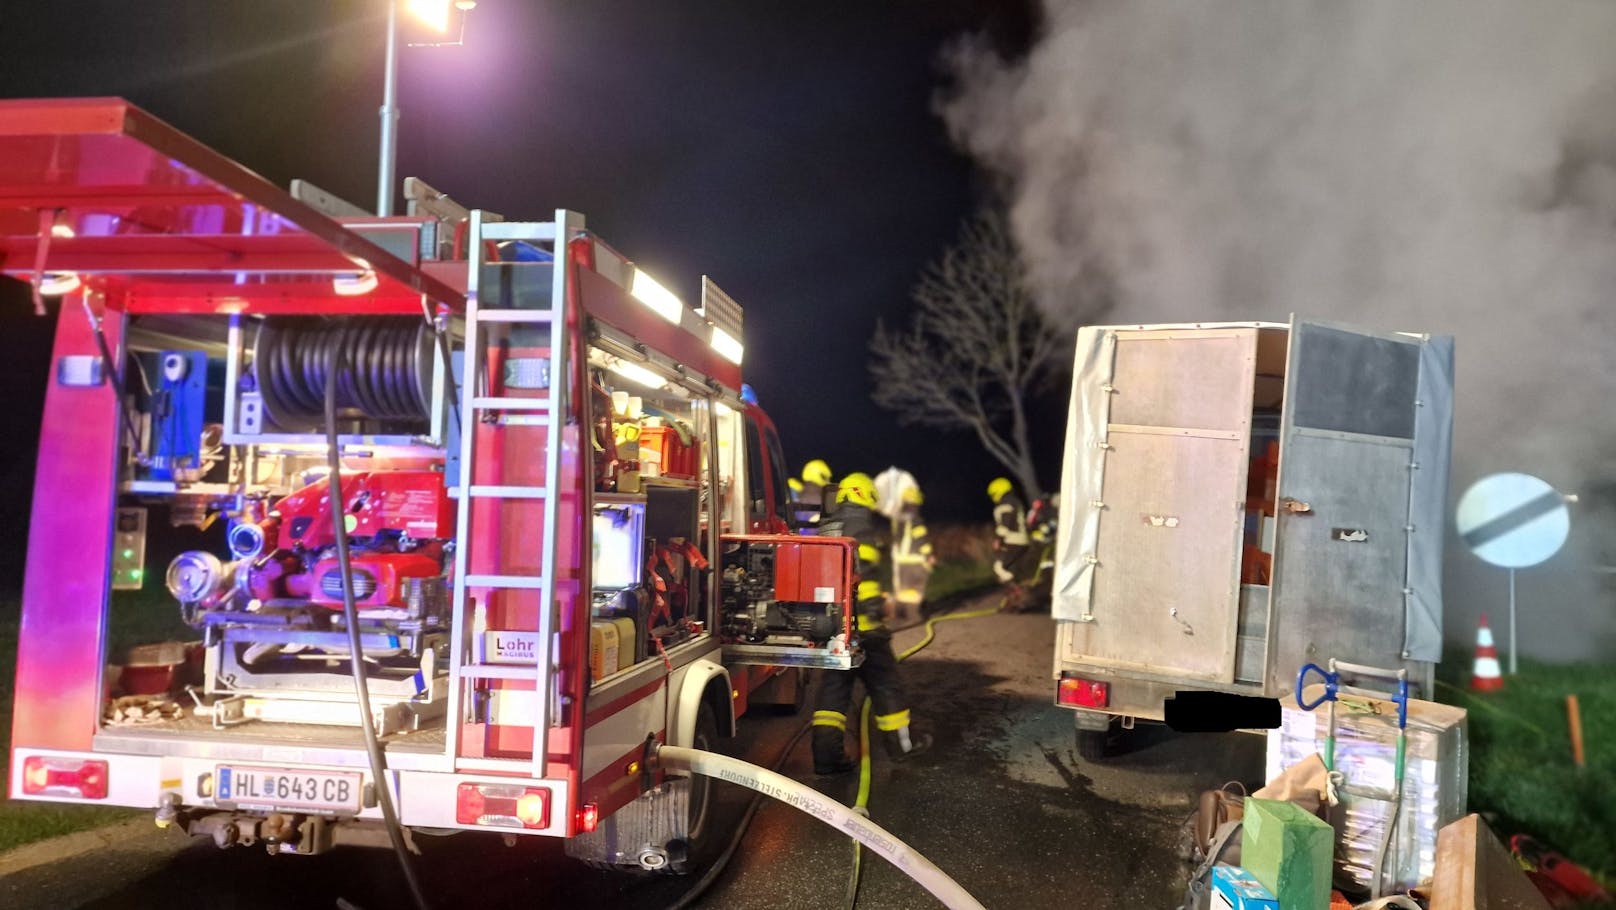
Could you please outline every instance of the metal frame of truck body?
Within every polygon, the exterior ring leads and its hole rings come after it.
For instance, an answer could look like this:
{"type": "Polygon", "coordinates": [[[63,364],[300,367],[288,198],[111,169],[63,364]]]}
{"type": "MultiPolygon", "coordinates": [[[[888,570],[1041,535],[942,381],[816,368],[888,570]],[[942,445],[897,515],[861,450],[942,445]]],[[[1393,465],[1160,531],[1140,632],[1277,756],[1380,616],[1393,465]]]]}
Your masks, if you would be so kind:
{"type": "Polygon", "coordinates": [[[1271,698],[1288,691],[1302,662],[1333,657],[1370,665],[1407,666],[1428,692],[1440,648],[1440,566],[1451,415],[1451,340],[1426,336],[1366,333],[1316,322],[1091,327],[1080,332],[1062,483],[1063,518],[1056,547],[1054,677],[1107,683],[1107,704],[1076,707],[1080,729],[1102,729],[1111,717],[1162,720],[1164,699],[1185,688],[1271,698]],[[1241,584],[1255,413],[1276,416],[1264,402],[1280,404],[1272,437],[1278,448],[1277,484],[1270,501],[1272,579],[1268,585],[1241,584]]]}
{"type": "MultiPolygon", "coordinates": [[[[431,218],[352,219],[370,228],[405,232],[414,239],[401,257],[320,213],[119,98],[0,102],[0,272],[36,281],[46,273],[75,273],[82,287],[62,300],[45,403],[23,599],[9,781],[11,797],[152,808],[172,800],[201,811],[232,808],[212,798],[207,782],[221,761],[257,763],[277,768],[369,772],[357,727],[315,729],[263,724],[227,730],[193,729],[158,735],[102,727],[110,584],[112,517],[120,492],[121,405],[95,333],[100,328],[115,365],[123,363],[132,319],[155,314],[225,322],[265,314],[467,314],[475,311],[485,240],[548,233],[554,240],[553,305],[567,383],[551,383],[572,447],[550,446],[550,477],[567,506],[546,526],[547,547],[573,547],[551,570],[568,584],[554,589],[554,670],[485,678],[496,686],[554,678],[534,701],[541,759],[515,757],[519,727],[503,739],[461,726],[458,700],[443,735],[389,743],[385,754],[402,824],[413,826],[569,836],[634,800],[648,782],[640,767],[647,738],[688,745],[702,702],[711,703],[726,734],[752,690],[775,679],[773,668],[727,668],[716,632],[718,583],[707,585],[707,630],[652,659],[592,684],[589,669],[589,525],[594,488],[575,439],[590,422],[585,377],[586,330],[621,333],[702,406],[705,439],[715,439],[720,404],[773,434],[766,414],[740,399],[740,368],[709,345],[710,317],[685,307],[672,324],[632,299],[627,286],[634,266],[584,230],[582,216],[559,210],[555,222],[511,225],[473,217],[469,261],[431,261],[420,254],[435,244],[431,218]],[[456,820],[456,792],[461,783],[516,784],[546,791],[551,812],[543,829],[476,827],[456,820]],[[23,768],[32,757],[107,760],[111,787],[105,800],[23,794],[23,768]],[[357,296],[334,294],[332,278],[358,272],[375,277],[375,287],[357,296]]],[[[774,519],[747,520],[744,506],[721,514],[743,533],[781,531],[774,519]]],[[[716,561],[720,514],[707,507],[706,552],[716,561]]],[[[745,454],[731,448],[730,477],[747,477],[745,454]]],[[[705,459],[706,481],[716,489],[722,469],[716,456],[705,459]]],[[[770,501],[784,495],[766,470],[761,486],[770,501]]],[[[356,818],[380,819],[373,803],[356,818]]],[[[463,563],[456,582],[473,588],[463,563]]]]}

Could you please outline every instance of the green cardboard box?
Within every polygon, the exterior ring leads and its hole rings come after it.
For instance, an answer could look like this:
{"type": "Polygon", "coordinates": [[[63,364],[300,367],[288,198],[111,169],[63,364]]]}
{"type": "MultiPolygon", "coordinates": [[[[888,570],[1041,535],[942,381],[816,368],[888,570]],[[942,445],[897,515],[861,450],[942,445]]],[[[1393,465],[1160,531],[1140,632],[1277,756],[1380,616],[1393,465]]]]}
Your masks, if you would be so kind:
{"type": "Polygon", "coordinates": [[[1330,900],[1334,833],[1330,825],[1292,802],[1249,798],[1245,800],[1240,864],[1277,897],[1280,910],[1328,910],[1330,900]]]}

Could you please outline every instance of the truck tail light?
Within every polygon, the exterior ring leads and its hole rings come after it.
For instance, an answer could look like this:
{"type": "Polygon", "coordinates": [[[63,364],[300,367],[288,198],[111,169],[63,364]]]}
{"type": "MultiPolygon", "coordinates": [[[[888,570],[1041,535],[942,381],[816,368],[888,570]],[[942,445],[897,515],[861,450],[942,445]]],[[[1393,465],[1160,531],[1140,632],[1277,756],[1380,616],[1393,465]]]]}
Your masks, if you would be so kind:
{"type": "Polygon", "coordinates": [[[1108,707],[1109,700],[1109,686],[1107,682],[1070,677],[1060,679],[1057,695],[1057,702],[1063,705],[1096,708],[1108,707]]]}
{"type": "Polygon", "coordinates": [[[22,778],[22,794],[56,796],[89,799],[105,799],[108,794],[109,766],[108,761],[34,755],[25,759],[22,778]]]}
{"type": "Polygon", "coordinates": [[[540,829],[548,827],[550,794],[548,789],[504,784],[460,783],[457,790],[456,816],[458,824],[540,829]]]}
{"type": "Polygon", "coordinates": [[[576,826],[579,833],[590,833],[597,829],[599,818],[598,804],[593,803],[587,803],[578,810],[576,818],[576,826]]]}

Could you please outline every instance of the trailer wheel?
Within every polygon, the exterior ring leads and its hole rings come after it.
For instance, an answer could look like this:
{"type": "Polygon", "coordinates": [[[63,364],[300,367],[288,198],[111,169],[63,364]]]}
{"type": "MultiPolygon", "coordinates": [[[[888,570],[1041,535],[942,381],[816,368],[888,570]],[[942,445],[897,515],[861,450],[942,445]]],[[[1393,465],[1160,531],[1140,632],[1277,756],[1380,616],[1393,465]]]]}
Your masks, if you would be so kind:
{"type": "Polygon", "coordinates": [[[1094,730],[1076,729],[1075,734],[1075,743],[1077,755],[1085,761],[1099,763],[1114,757],[1121,751],[1120,745],[1124,732],[1114,719],[1106,730],[1094,730]]]}

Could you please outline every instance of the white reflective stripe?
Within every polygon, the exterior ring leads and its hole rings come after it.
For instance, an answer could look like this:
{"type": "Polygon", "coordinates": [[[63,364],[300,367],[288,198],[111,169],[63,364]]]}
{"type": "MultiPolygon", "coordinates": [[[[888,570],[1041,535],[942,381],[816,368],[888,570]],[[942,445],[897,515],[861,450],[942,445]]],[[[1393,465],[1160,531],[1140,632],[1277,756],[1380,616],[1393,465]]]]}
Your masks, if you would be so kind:
{"type": "Polygon", "coordinates": [[[1473,675],[1478,678],[1491,679],[1501,677],[1501,667],[1496,657],[1477,657],[1475,663],[1473,675]]]}

